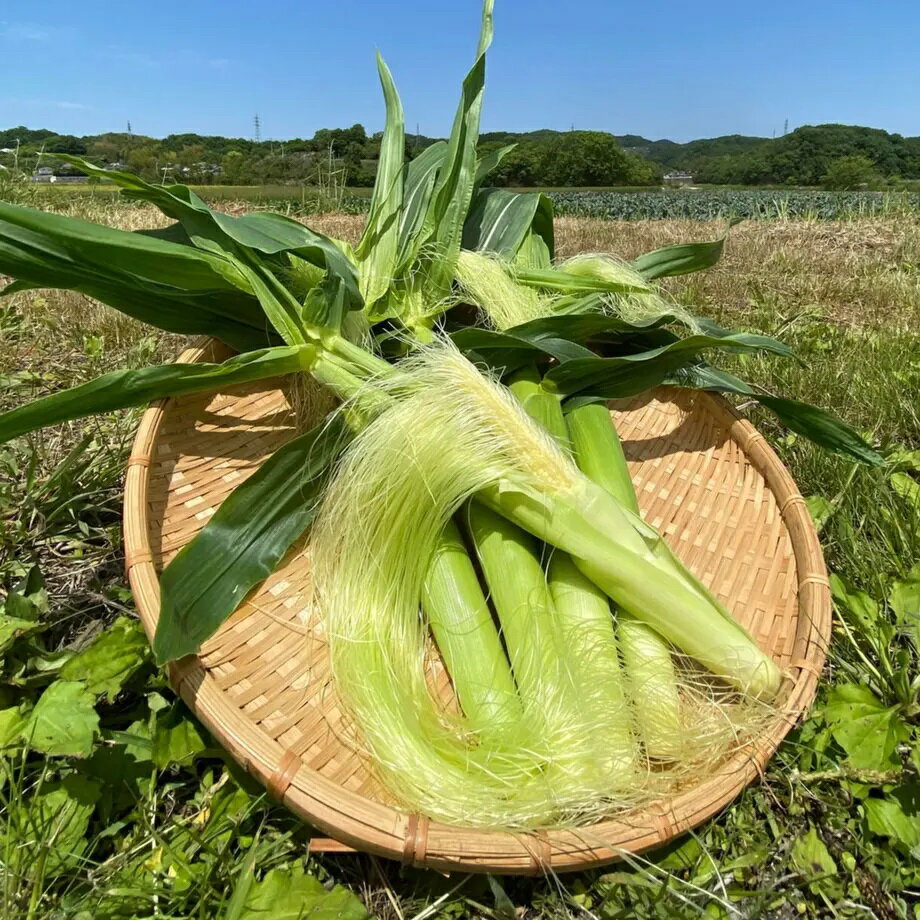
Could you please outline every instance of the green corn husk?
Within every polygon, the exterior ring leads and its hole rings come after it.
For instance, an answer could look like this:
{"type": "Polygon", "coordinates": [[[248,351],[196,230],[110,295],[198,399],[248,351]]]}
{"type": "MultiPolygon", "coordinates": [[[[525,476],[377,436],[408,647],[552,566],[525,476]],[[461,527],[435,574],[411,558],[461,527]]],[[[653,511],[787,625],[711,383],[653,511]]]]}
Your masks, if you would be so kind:
{"type": "MultiPolygon", "coordinates": [[[[752,685],[763,657],[740,627],[733,626],[678,565],[655,555],[633,518],[599,487],[590,482],[524,411],[507,390],[486,377],[447,343],[422,349],[400,362],[399,374],[367,384],[385,405],[348,446],[325,493],[311,539],[315,591],[323,615],[334,679],[342,706],[360,730],[359,741],[394,794],[407,806],[440,820],[493,828],[530,828],[587,821],[669,792],[690,776],[697,776],[726,751],[724,731],[706,751],[706,763],[686,761],[664,772],[641,770],[625,790],[606,777],[590,738],[598,723],[584,706],[539,713],[522,706],[521,722],[496,735],[475,719],[445,711],[430,693],[425,676],[426,623],[418,616],[424,581],[444,525],[473,496],[496,506],[506,518],[548,543],[571,553],[576,565],[626,608],[656,618],[655,625],[683,650],[740,687],[752,685]]],[[[770,694],[770,680],[760,676],[759,691],[770,694]]],[[[559,661],[572,652],[563,641],[559,661]]]]}
{"type": "MultiPolygon", "coordinates": [[[[617,618],[621,649],[635,709],[638,729],[648,756],[655,759],[670,759],[679,755],[681,746],[679,740],[683,729],[677,675],[668,645],[653,629],[620,610],[617,618]]],[[[570,411],[566,417],[577,464],[586,475],[604,488],[626,508],[638,516],[639,506],[621,442],[606,404],[589,404],[570,411]]]]}
{"type": "Polygon", "coordinates": [[[478,578],[459,529],[451,520],[441,534],[423,586],[422,606],[463,711],[473,721],[501,731],[521,718],[521,708],[508,662],[478,578]]]}
{"type": "MultiPolygon", "coordinates": [[[[605,595],[581,573],[566,553],[557,550],[552,555],[546,578],[566,644],[572,649],[576,668],[573,678],[577,685],[580,704],[587,708],[602,727],[597,734],[598,758],[616,763],[613,773],[632,771],[635,764],[635,746],[622,687],[616,640],[609,602],[605,595]]],[[[568,429],[559,398],[542,387],[542,378],[534,364],[516,371],[509,380],[508,387],[527,413],[567,452],[571,451],[568,429]]]]}
{"type": "Polygon", "coordinates": [[[631,729],[631,716],[623,690],[621,671],[613,620],[608,599],[576,566],[566,553],[556,550],[551,557],[548,572],[548,582],[552,598],[564,632],[564,638],[578,664],[576,679],[580,704],[591,713],[590,719],[602,726],[596,736],[598,759],[611,763],[607,768],[612,775],[636,775],[636,745],[631,729]]]}
{"type": "Polygon", "coordinates": [[[567,452],[571,452],[568,430],[558,397],[543,388],[542,379],[535,365],[529,365],[514,372],[510,377],[507,384],[509,389],[530,417],[552,436],[558,445],[567,452]]]}
{"type": "Polygon", "coordinates": [[[553,712],[562,711],[573,702],[573,688],[565,667],[566,656],[553,603],[541,564],[539,547],[533,538],[499,515],[476,502],[471,502],[466,513],[467,524],[499,622],[523,705],[547,721],[547,731],[551,731],[556,718],[553,712]]]}
{"type": "Polygon", "coordinates": [[[625,508],[638,515],[639,508],[634,486],[627,466],[622,444],[614,426],[607,406],[600,402],[581,406],[566,413],[565,420],[576,463],[586,476],[605,489],[625,508]]]}

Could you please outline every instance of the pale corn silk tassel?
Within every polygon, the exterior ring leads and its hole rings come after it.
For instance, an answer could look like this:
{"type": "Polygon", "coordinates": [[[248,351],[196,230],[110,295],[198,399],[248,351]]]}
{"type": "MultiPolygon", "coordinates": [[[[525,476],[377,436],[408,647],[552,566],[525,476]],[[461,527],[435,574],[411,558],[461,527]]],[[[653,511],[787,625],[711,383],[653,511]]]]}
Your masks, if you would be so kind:
{"type": "MultiPolygon", "coordinates": [[[[543,293],[515,281],[515,266],[495,255],[463,250],[460,254],[455,274],[464,298],[477,306],[489,324],[498,329],[504,329],[556,314],[561,297],[543,293]]],[[[558,269],[569,274],[646,289],[628,293],[604,293],[592,302],[592,309],[617,316],[628,322],[642,325],[668,315],[694,332],[699,332],[697,321],[680,305],[665,297],[628,263],[610,254],[589,253],[577,255],[558,264],[558,269]]]]}
{"type": "MultiPolygon", "coordinates": [[[[689,756],[665,770],[650,768],[641,758],[624,782],[622,758],[597,759],[596,735],[608,732],[608,720],[598,706],[580,706],[574,693],[541,700],[542,708],[524,704],[522,717],[498,726],[447,709],[432,695],[425,671],[431,641],[419,608],[426,574],[443,528],[458,509],[476,493],[506,489],[557,496],[577,495],[587,482],[569,458],[528,417],[503,386],[485,376],[448,343],[439,342],[402,361],[394,378],[369,384],[388,395],[389,404],[348,446],[328,487],[310,539],[316,600],[325,628],[337,696],[354,725],[356,737],[390,790],[406,807],[447,823],[501,829],[583,825],[665,794],[704,774],[761,723],[771,708],[718,688],[718,684],[695,669],[687,683],[697,707],[712,711],[689,756]]],[[[586,643],[572,642],[556,645],[559,673],[575,673],[586,643]]]]}

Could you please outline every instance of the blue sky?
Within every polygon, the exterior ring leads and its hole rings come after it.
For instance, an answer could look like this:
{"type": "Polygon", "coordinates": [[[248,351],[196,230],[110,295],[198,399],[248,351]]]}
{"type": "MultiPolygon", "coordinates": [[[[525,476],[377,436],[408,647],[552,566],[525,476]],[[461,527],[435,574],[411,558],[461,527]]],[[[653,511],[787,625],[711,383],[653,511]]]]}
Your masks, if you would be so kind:
{"type": "MultiPolygon", "coordinates": [[[[160,0],[156,3],[44,0],[28,4],[0,3],[0,128],[21,124],[77,134],[123,129],[130,118],[134,132],[158,136],[174,132],[251,136],[254,112],[260,114],[263,139],[309,136],[318,128],[363,123],[370,132],[382,128],[382,109],[373,56],[378,48],[390,65],[403,98],[409,129],[442,136],[449,128],[462,76],[472,59],[479,22],[479,0],[275,0],[257,3],[252,0],[160,0]]],[[[920,2],[913,0],[774,0],[770,3],[716,0],[701,5],[664,0],[652,4],[603,0],[496,0],[496,38],[489,57],[483,130],[598,129],[680,140],[734,133],[768,135],[789,125],[837,122],[868,125],[920,136],[920,2]]]]}

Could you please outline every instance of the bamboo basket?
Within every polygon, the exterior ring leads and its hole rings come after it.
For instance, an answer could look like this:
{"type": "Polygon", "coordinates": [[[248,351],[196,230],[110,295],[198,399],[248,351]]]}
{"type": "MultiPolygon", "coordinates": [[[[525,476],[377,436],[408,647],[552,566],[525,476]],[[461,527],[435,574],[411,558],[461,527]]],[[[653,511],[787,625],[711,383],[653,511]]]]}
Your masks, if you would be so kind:
{"type": "MultiPolygon", "coordinates": [[[[229,753],[279,801],[331,838],[313,840],[313,849],[345,851],[352,848],[442,871],[534,874],[585,869],[660,845],[718,813],[760,773],[780,742],[813,700],[830,636],[831,612],[828,582],[819,542],[804,501],[790,475],[760,433],[720,397],[686,390],[666,389],[612,405],[645,519],[662,533],[681,559],[703,580],[786,672],[780,715],[761,735],[726,759],[714,775],[655,805],[578,829],[516,834],[448,826],[397,808],[353,744],[330,681],[327,652],[319,629],[303,637],[310,573],[302,547],[296,547],[199,652],[169,666],[170,683],[229,753]]],[[[143,416],[127,469],[124,518],[127,571],[145,630],[152,637],[159,610],[159,572],[197,532],[226,496],[295,432],[288,380],[251,383],[225,392],[172,398],[152,405],[143,416]]],[[[221,345],[208,341],[183,353],[182,362],[223,360],[230,353],[221,345]]],[[[453,695],[445,671],[433,662],[434,683],[445,699],[453,695]]]]}

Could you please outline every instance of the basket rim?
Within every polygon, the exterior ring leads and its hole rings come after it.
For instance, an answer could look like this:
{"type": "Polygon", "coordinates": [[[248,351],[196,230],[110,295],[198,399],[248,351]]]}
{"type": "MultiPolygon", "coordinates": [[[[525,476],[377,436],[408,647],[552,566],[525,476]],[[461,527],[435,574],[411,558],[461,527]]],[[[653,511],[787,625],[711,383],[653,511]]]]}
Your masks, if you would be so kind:
{"type": "MultiPolygon", "coordinates": [[[[414,865],[449,871],[533,874],[590,869],[659,845],[715,816],[764,771],[765,764],[814,699],[830,636],[832,615],[829,582],[818,536],[803,498],[789,473],[764,436],[722,396],[699,392],[753,467],[762,475],[775,498],[793,549],[798,587],[797,627],[792,659],[788,667],[784,709],[766,730],[733,755],[711,778],[671,798],[630,813],[583,828],[517,833],[457,827],[409,814],[349,790],[307,766],[232,705],[196,654],[168,665],[169,682],[209,731],[249,773],[265,786],[269,794],[310,824],[353,848],[414,865]],[[608,843],[613,840],[626,841],[615,847],[608,843]]],[[[169,398],[151,403],[141,419],[128,462],[124,491],[123,520],[126,571],[143,625],[152,640],[159,612],[159,580],[150,543],[147,494],[156,440],[169,398]]],[[[182,352],[176,361],[199,363],[214,342],[204,338],[182,352]]]]}

